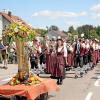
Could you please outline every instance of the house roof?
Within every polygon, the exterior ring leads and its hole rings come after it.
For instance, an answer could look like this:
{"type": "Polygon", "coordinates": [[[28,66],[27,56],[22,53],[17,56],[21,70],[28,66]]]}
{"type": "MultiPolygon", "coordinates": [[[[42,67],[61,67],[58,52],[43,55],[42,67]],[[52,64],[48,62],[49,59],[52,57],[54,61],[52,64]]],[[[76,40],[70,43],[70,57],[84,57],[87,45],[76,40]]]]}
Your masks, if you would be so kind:
{"type": "Polygon", "coordinates": [[[52,30],[47,33],[52,36],[54,35],[64,37],[68,36],[67,35],[61,31],[58,31],[52,30]]]}
{"type": "Polygon", "coordinates": [[[27,23],[17,16],[11,15],[10,17],[7,13],[3,12],[0,12],[0,16],[1,15],[5,18],[10,22],[13,23],[13,22],[27,26],[29,28],[31,28],[27,23]]]}

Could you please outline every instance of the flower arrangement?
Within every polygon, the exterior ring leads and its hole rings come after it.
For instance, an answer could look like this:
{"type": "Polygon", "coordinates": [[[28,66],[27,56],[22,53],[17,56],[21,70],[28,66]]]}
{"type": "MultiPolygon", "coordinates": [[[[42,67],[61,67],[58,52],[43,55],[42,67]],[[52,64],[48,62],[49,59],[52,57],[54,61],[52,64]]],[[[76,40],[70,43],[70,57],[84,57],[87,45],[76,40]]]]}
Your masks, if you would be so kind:
{"type": "Polygon", "coordinates": [[[11,39],[18,38],[22,40],[30,40],[34,38],[36,34],[37,33],[33,30],[28,28],[27,26],[18,24],[17,23],[13,23],[9,25],[3,33],[3,37],[7,37],[7,36],[11,38],[11,39]]]}
{"type": "MultiPolygon", "coordinates": [[[[13,23],[11,24],[7,27],[3,33],[3,37],[9,37],[10,41],[9,40],[10,44],[11,44],[14,40],[16,44],[16,48],[18,63],[18,75],[17,75],[10,80],[12,81],[8,82],[12,85],[15,85],[21,83],[23,84],[26,80],[24,77],[26,77],[28,73],[27,81],[29,77],[29,70],[28,57],[28,53],[26,56],[24,51],[25,45],[25,43],[30,40],[33,40],[36,34],[37,33],[33,30],[24,25],[22,25],[15,23],[13,23]]],[[[27,51],[29,50],[25,49],[27,53],[29,52],[27,51]]]]}
{"type": "MultiPolygon", "coordinates": [[[[25,81],[24,84],[27,85],[31,85],[40,84],[43,80],[37,76],[32,74],[33,73],[30,73],[28,78],[29,79],[25,81]]],[[[17,74],[9,81],[9,85],[14,86],[22,83],[21,82],[19,79],[19,74],[17,74]]]]}

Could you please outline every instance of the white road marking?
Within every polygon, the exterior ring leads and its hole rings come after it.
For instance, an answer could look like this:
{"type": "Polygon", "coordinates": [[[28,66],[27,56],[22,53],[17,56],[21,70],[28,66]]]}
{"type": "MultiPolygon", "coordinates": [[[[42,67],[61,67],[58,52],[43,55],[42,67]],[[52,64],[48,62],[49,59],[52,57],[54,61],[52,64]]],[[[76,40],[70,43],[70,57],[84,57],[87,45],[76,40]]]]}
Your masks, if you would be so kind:
{"type": "Polygon", "coordinates": [[[93,94],[92,92],[89,92],[85,99],[86,100],[90,100],[93,94]]]}
{"type": "Polygon", "coordinates": [[[94,86],[99,87],[100,86],[99,81],[100,83],[100,76],[98,76],[96,82],[95,81],[94,86]]]}

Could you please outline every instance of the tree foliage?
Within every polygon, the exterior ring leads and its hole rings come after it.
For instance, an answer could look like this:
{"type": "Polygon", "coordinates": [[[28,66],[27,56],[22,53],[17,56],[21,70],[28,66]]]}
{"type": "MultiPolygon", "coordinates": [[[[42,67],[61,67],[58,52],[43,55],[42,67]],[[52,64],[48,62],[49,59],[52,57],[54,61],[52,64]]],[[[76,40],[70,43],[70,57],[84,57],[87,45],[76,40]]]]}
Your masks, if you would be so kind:
{"type": "Polygon", "coordinates": [[[68,30],[69,33],[74,33],[74,27],[72,26],[70,26],[68,30]]]}
{"type": "Polygon", "coordinates": [[[91,39],[89,38],[94,39],[95,38],[100,39],[100,26],[95,27],[92,25],[84,25],[77,27],[77,29],[73,29],[75,28],[72,26],[69,27],[68,32],[72,33],[73,37],[76,35],[78,35],[78,37],[81,37],[81,34],[84,34],[84,38],[87,38],[91,39]]]}
{"type": "Polygon", "coordinates": [[[40,35],[40,36],[44,36],[47,32],[47,30],[43,29],[32,29],[36,31],[36,33],[40,35]]]}
{"type": "Polygon", "coordinates": [[[36,35],[36,31],[33,30],[24,25],[21,25],[16,23],[13,23],[9,24],[7,28],[3,31],[3,40],[7,39],[6,40],[8,41],[4,41],[5,43],[4,44],[8,43],[12,43],[13,40],[14,42],[16,38],[18,38],[22,41],[28,41],[33,39],[36,35]]]}
{"type": "Polygon", "coordinates": [[[96,32],[99,37],[100,35],[100,26],[96,27],[96,32]]]}

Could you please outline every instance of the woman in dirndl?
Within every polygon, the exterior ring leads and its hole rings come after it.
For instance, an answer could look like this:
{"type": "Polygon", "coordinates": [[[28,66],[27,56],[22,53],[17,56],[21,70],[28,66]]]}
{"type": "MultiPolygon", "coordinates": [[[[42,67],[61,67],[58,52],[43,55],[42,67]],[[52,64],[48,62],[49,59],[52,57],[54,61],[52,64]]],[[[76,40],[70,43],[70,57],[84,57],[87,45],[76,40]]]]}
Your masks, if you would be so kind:
{"type": "Polygon", "coordinates": [[[95,50],[96,54],[96,63],[100,62],[99,61],[99,45],[97,41],[96,46],[96,52],[95,50]]]}
{"type": "Polygon", "coordinates": [[[57,79],[57,84],[60,85],[62,84],[64,75],[65,65],[65,61],[67,64],[66,56],[67,58],[67,50],[63,45],[63,41],[60,37],[60,39],[57,39],[57,43],[56,52],[56,60],[55,58],[56,63],[54,67],[53,77],[54,75],[57,79]]]}
{"type": "Polygon", "coordinates": [[[67,57],[67,70],[70,70],[72,68],[73,64],[73,48],[71,43],[69,43],[67,47],[68,48],[67,52],[68,50],[67,57]]]}
{"type": "Polygon", "coordinates": [[[100,61],[100,41],[98,44],[98,61],[100,61]]]}
{"type": "Polygon", "coordinates": [[[54,40],[51,40],[48,45],[47,47],[46,58],[46,72],[47,74],[51,74],[51,76],[49,77],[54,78],[53,76],[53,72],[56,61],[55,58],[56,60],[55,56],[56,58],[55,54],[56,50],[55,52],[56,49],[55,48],[56,42],[54,40]]]}
{"type": "Polygon", "coordinates": [[[95,47],[95,41],[93,41],[91,47],[91,56],[92,66],[92,70],[96,64],[96,56],[95,51],[96,47],[95,49],[96,45],[95,47]]]}
{"type": "Polygon", "coordinates": [[[51,74],[52,70],[52,63],[51,59],[52,61],[51,56],[51,50],[50,41],[49,41],[46,46],[47,50],[46,48],[46,66],[45,73],[47,74],[51,74]]]}

